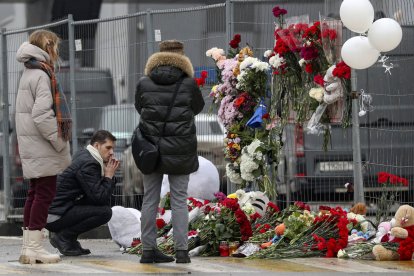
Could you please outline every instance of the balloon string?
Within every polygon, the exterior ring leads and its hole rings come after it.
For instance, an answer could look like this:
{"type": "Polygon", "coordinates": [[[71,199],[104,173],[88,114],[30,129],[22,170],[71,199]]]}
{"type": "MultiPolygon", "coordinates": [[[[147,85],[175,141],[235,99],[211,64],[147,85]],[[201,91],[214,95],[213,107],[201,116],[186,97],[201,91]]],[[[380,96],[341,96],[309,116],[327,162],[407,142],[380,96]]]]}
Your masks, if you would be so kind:
{"type": "Polygon", "coordinates": [[[379,62],[382,63],[382,67],[386,68],[384,73],[389,73],[391,76],[391,70],[394,66],[393,67],[393,63],[391,63],[387,64],[387,59],[388,61],[389,57],[385,55],[381,55],[383,56],[380,56],[379,62]]]}
{"type": "Polygon", "coordinates": [[[361,88],[360,105],[360,109],[359,116],[361,117],[365,115],[366,115],[367,112],[370,112],[374,110],[374,108],[372,105],[372,100],[373,100],[371,95],[364,93],[366,92],[362,89],[361,88]]]}

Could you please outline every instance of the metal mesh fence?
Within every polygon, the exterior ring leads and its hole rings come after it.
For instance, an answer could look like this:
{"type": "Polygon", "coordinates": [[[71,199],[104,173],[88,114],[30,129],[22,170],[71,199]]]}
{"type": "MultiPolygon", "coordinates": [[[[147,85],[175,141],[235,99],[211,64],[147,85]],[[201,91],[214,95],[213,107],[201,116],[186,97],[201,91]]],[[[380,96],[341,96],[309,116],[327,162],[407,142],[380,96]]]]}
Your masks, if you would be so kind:
{"type": "MultiPolygon", "coordinates": [[[[67,20],[50,25],[3,33],[2,39],[6,41],[7,65],[6,71],[8,99],[2,101],[10,103],[9,116],[11,131],[7,144],[10,153],[9,162],[10,196],[2,196],[10,201],[9,218],[20,217],[28,186],[22,176],[21,163],[18,156],[14,123],[14,105],[18,83],[23,66],[15,61],[16,52],[21,43],[27,40],[30,31],[41,28],[49,28],[63,38],[60,50],[61,61],[58,75],[65,93],[76,116],[76,130],[73,148],[85,147],[95,129],[106,129],[114,133],[117,138],[116,156],[122,163],[117,176],[119,181],[111,204],[140,208],[142,201],[142,177],[134,166],[129,146],[131,134],[139,119],[133,105],[136,83],[143,74],[148,56],[157,51],[159,40],[176,39],[184,41],[186,54],[192,62],[198,78],[203,70],[208,71],[208,77],[202,91],[206,104],[205,110],[196,119],[200,155],[212,161],[219,169],[221,180],[221,190],[226,190],[225,166],[222,140],[224,132],[215,115],[208,115],[212,100],[208,96],[211,86],[217,83],[217,73],[213,63],[204,53],[212,47],[227,48],[229,39],[236,33],[241,34],[242,42],[254,48],[255,56],[261,58],[264,51],[273,48],[275,23],[272,8],[277,4],[288,11],[288,17],[308,15],[310,22],[318,20],[321,13],[338,19],[340,0],[253,1],[235,1],[195,8],[150,11],[114,18],[74,22],[70,25],[67,20]],[[70,65],[69,26],[73,27],[74,62],[70,65]],[[75,99],[71,93],[71,68],[74,78],[75,99]]],[[[407,178],[410,186],[398,187],[398,202],[414,203],[412,184],[413,178],[413,122],[410,115],[414,94],[410,77],[414,63],[412,45],[413,41],[412,12],[413,0],[380,1],[372,0],[377,17],[392,17],[399,21],[403,28],[403,40],[398,48],[388,54],[388,61],[394,64],[391,75],[384,73],[384,69],[379,62],[369,69],[357,71],[357,87],[372,95],[375,110],[360,119],[360,134],[365,198],[371,210],[375,210],[381,190],[377,182],[377,173],[383,171],[407,178]]],[[[284,132],[284,155],[278,167],[277,188],[281,205],[297,200],[306,201],[315,206],[320,204],[331,205],[340,203],[344,206],[352,205],[354,198],[352,185],[345,188],[344,183],[353,183],[353,153],[351,128],[343,129],[337,124],[331,125],[331,142],[326,152],[322,148],[322,137],[306,134],[300,126],[289,123],[284,132]]],[[[344,28],[343,41],[354,35],[344,28]]]]}

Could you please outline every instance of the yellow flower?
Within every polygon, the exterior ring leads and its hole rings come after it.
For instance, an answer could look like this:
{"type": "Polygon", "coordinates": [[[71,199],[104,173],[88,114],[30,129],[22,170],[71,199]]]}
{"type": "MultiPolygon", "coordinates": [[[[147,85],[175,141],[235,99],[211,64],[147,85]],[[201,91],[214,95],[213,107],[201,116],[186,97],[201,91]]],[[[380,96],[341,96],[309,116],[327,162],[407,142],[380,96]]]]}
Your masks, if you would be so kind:
{"type": "Polygon", "coordinates": [[[238,198],[236,194],[237,193],[231,193],[233,194],[229,194],[227,197],[227,198],[236,199],[238,198]]]}
{"type": "Polygon", "coordinates": [[[214,85],[211,90],[211,91],[215,93],[217,89],[218,85],[214,85]]]}
{"type": "Polygon", "coordinates": [[[235,144],[232,145],[232,147],[238,150],[240,150],[240,145],[235,143],[235,144]]]}

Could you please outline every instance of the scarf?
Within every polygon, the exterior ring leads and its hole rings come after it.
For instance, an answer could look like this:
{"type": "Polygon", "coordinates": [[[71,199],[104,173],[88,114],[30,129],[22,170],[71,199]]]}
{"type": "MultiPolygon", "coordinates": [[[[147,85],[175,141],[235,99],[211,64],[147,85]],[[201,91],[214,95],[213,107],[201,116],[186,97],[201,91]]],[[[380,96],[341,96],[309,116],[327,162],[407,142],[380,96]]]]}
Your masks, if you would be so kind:
{"type": "Polygon", "coordinates": [[[104,176],[104,167],[103,160],[99,152],[96,148],[91,145],[88,145],[86,148],[95,160],[98,161],[101,166],[101,175],[104,176]]]}
{"type": "Polygon", "coordinates": [[[66,98],[56,77],[53,67],[46,63],[38,61],[34,59],[30,59],[30,60],[24,63],[25,67],[31,69],[38,69],[42,70],[50,77],[51,81],[51,90],[53,101],[53,108],[57,120],[58,132],[58,136],[62,138],[65,141],[69,141],[71,137],[72,120],[69,108],[67,103],[66,98]]]}

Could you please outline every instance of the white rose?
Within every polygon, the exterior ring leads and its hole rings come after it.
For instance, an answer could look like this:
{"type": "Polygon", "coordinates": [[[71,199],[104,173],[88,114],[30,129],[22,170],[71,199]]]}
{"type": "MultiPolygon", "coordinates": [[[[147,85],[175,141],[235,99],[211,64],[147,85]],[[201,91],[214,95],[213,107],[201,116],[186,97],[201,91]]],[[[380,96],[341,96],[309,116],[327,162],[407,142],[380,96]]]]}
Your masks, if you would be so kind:
{"type": "Polygon", "coordinates": [[[324,93],[324,89],[321,87],[317,88],[313,88],[309,91],[309,95],[312,99],[313,98],[319,102],[322,102],[323,100],[324,93]]]}

